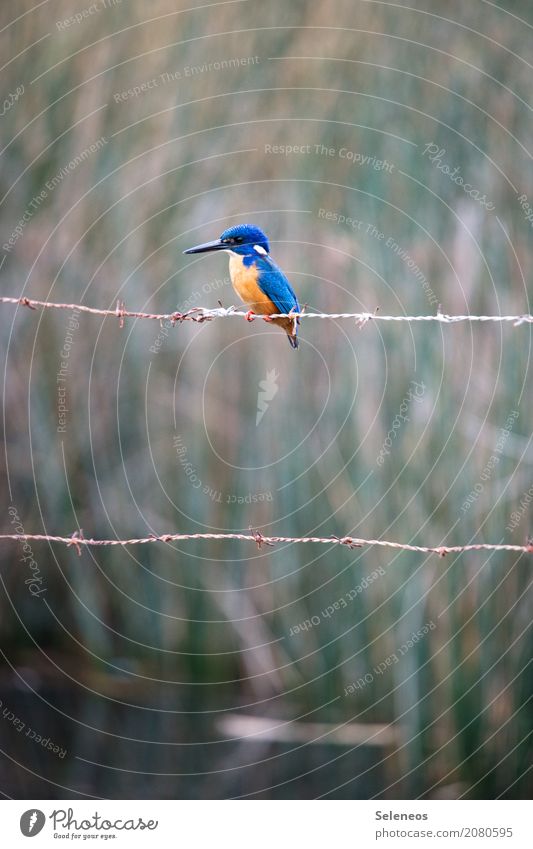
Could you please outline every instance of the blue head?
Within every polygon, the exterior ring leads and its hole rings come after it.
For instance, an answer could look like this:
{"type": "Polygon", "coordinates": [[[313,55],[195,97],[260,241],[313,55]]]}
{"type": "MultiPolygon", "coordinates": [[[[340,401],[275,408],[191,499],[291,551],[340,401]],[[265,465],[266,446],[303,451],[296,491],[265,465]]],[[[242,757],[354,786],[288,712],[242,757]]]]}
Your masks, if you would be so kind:
{"type": "Polygon", "coordinates": [[[243,256],[253,253],[269,253],[269,244],[268,239],[264,232],[257,226],[249,224],[239,224],[225,230],[221,235],[219,239],[199,245],[183,252],[189,254],[213,251],[228,250],[243,256]]]}

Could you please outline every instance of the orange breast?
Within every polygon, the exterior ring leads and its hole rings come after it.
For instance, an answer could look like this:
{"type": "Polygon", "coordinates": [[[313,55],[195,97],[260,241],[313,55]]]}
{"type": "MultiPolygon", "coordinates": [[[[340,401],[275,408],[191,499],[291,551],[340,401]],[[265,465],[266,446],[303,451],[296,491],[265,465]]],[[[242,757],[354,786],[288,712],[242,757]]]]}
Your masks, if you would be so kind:
{"type": "Polygon", "coordinates": [[[268,297],[263,293],[258,284],[258,270],[254,263],[249,266],[245,266],[241,257],[234,255],[230,255],[229,268],[231,281],[234,289],[243,302],[248,305],[251,310],[256,313],[266,315],[275,313],[279,311],[268,297]]]}

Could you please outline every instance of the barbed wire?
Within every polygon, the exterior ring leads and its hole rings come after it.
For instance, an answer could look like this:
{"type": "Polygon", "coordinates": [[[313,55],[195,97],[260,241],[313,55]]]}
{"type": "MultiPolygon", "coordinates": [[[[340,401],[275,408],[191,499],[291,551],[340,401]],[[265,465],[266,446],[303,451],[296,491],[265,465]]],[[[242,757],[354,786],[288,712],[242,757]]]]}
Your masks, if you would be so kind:
{"type": "Polygon", "coordinates": [[[279,544],[304,543],[343,545],[351,549],[376,546],[426,554],[435,553],[443,557],[448,554],[461,553],[472,551],[506,551],[518,553],[533,553],[533,539],[528,539],[525,545],[480,543],[461,545],[422,546],[376,539],[366,539],[349,536],[308,537],[266,536],[259,531],[250,528],[250,533],[179,533],[155,535],[124,540],[114,539],[101,539],[85,538],[81,529],[68,536],[59,536],[40,534],[0,534],[0,541],[34,542],[41,541],[61,543],[71,547],[75,547],[81,556],[81,546],[90,547],[103,546],[107,547],[140,545],[159,542],[167,543],[194,540],[231,540],[255,542],[258,548],[279,544]]]}
{"type": "MultiPolygon", "coordinates": [[[[51,309],[68,310],[118,318],[122,328],[125,318],[149,319],[161,322],[167,321],[173,324],[189,321],[201,323],[219,318],[235,317],[254,318],[251,314],[233,306],[227,307],[220,306],[216,308],[194,307],[184,312],[176,311],[169,313],[151,313],[127,310],[123,301],[118,300],[115,309],[104,309],[91,307],[84,305],[43,301],[25,297],[21,298],[1,296],[0,303],[18,305],[33,309],[51,309]]],[[[380,315],[377,309],[374,313],[364,312],[340,313],[308,312],[305,307],[300,312],[278,313],[265,317],[270,318],[354,320],[360,328],[370,321],[401,322],[435,322],[446,324],[465,322],[478,322],[511,323],[514,327],[528,323],[533,323],[533,314],[513,315],[450,315],[440,312],[429,315],[380,315]]]]}
{"type": "MultiPolygon", "coordinates": [[[[255,542],[257,546],[296,543],[337,544],[355,548],[377,546],[420,553],[444,555],[472,551],[510,551],[518,553],[533,553],[533,541],[528,539],[526,545],[498,544],[485,543],[449,546],[420,546],[384,540],[355,538],[350,536],[310,537],[267,536],[251,529],[249,534],[227,533],[164,534],[126,540],[85,538],[81,529],[68,536],[33,534],[0,534],[0,541],[14,540],[19,542],[38,541],[56,542],[75,547],[81,556],[81,547],[137,545],[158,542],[166,543],[193,540],[234,540],[255,542]]],[[[250,318],[250,313],[231,307],[226,308],[222,306],[212,309],[197,307],[184,312],[177,311],[170,313],[150,313],[127,310],[123,301],[117,301],[115,310],[95,308],[83,305],[42,301],[24,297],[18,298],[1,296],[0,303],[19,305],[32,309],[43,308],[60,309],[118,318],[122,327],[126,317],[164,321],[169,321],[173,324],[188,320],[200,322],[231,316],[250,318]]],[[[352,319],[361,327],[371,320],[412,322],[419,321],[434,321],[443,323],[474,322],[508,322],[516,326],[526,323],[533,323],[533,315],[449,315],[439,312],[435,315],[417,316],[387,316],[376,313],[330,313],[306,312],[305,307],[300,313],[274,314],[272,318],[293,318],[352,319]]]]}

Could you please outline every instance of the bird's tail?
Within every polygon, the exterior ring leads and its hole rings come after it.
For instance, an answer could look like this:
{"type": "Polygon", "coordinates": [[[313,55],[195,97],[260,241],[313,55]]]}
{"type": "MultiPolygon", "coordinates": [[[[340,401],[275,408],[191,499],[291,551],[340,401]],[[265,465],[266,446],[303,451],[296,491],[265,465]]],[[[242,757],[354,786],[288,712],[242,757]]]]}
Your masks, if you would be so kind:
{"type": "Polygon", "coordinates": [[[297,335],[295,335],[287,334],[287,337],[292,348],[294,349],[298,349],[299,345],[299,341],[297,335]]]}
{"type": "MultiPolygon", "coordinates": [[[[293,349],[297,349],[299,347],[298,334],[298,327],[300,324],[300,318],[298,317],[290,320],[290,324],[288,328],[286,324],[286,330],[290,345],[293,349]]],[[[294,311],[299,311],[300,309],[298,302],[296,301],[295,305],[289,310],[289,315],[294,311]]]]}

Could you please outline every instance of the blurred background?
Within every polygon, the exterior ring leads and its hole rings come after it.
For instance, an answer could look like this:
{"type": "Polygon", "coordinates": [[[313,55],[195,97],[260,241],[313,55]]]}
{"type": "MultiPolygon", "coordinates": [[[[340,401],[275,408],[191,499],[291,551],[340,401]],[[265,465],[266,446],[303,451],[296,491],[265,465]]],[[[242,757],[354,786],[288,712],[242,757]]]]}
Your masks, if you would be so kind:
{"type": "MultiPolygon", "coordinates": [[[[530,46],[533,11],[527,0],[420,2],[416,8],[367,0],[191,2],[108,0],[32,3],[2,3],[3,105],[1,111],[1,294],[114,309],[118,299],[129,309],[160,313],[236,303],[224,255],[183,256],[182,251],[239,222],[253,222],[269,233],[272,254],[310,310],[412,315],[529,313],[533,192],[530,46]]],[[[193,542],[82,550],[44,542],[1,544],[0,648],[0,789],[8,798],[72,798],[525,798],[531,791],[531,557],[507,553],[436,557],[376,548],[193,542]]],[[[236,318],[180,325],[82,314],[2,305],[0,338],[3,363],[2,531],[126,539],[170,532],[249,531],[288,536],[349,534],[426,545],[496,542],[523,544],[531,530],[532,473],[531,325],[400,323],[303,320],[300,351],[293,352],[278,329],[236,318]]]]}

